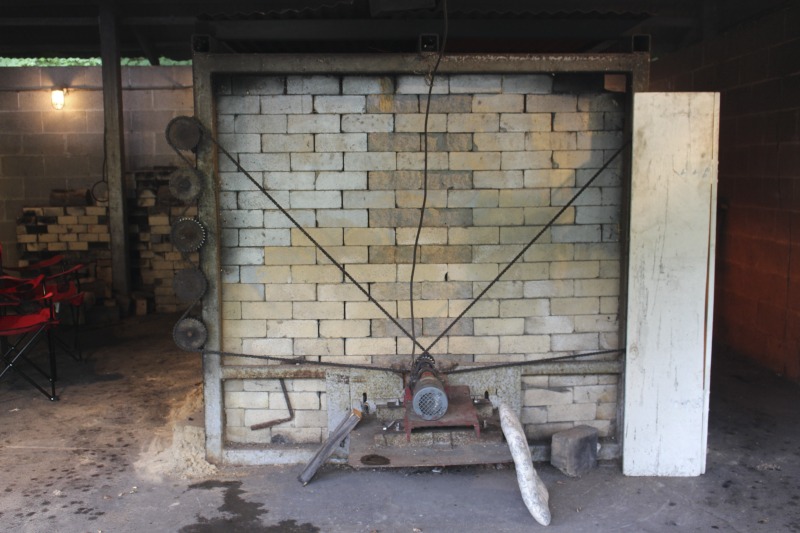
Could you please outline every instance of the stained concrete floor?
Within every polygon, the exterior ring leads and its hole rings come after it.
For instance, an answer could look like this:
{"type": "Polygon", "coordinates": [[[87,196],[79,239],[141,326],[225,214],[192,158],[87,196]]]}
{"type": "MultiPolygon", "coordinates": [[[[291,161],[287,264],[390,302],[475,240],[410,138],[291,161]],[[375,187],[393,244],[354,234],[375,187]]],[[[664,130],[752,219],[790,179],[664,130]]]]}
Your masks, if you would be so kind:
{"type": "MultiPolygon", "coordinates": [[[[143,475],[140,464],[154,443],[168,440],[176,413],[173,408],[198,390],[201,366],[197,355],[180,352],[171,343],[170,330],[175,318],[160,316],[125,321],[122,325],[91,330],[85,334],[87,360],[81,364],[61,358],[60,402],[50,402],[15,378],[0,380],[0,531],[29,532],[162,532],[199,533],[226,532],[509,532],[545,530],[528,515],[519,496],[513,468],[477,467],[448,468],[437,474],[428,469],[370,471],[327,465],[306,488],[295,480],[302,466],[222,469],[212,475],[193,479],[143,475]]],[[[559,532],[663,531],[800,532],[800,387],[742,361],[716,356],[713,375],[707,474],[696,478],[625,478],[616,463],[606,464],[580,479],[569,479],[547,464],[536,465],[550,491],[553,520],[547,530],[559,532]]],[[[192,423],[193,414],[177,411],[182,423],[192,423]]]]}

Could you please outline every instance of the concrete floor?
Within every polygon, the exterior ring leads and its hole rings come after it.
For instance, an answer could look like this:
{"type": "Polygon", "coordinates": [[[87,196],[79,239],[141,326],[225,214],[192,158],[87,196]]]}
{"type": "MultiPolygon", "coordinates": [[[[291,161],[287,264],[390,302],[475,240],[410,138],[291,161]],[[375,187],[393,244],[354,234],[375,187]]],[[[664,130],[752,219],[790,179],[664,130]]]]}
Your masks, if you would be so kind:
{"type": "MultiPolygon", "coordinates": [[[[172,345],[170,331],[175,318],[160,316],[127,321],[119,326],[96,329],[85,334],[88,360],[79,364],[63,357],[58,403],[52,403],[15,378],[0,380],[0,531],[29,532],[107,532],[174,531],[184,533],[236,532],[513,532],[545,529],[534,522],[521,502],[513,468],[478,467],[448,468],[438,474],[426,469],[355,471],[339,466],[326,466],[306,488],[295,480],[302,467],[225,468],[195,480],[155,474],[141,465],[170,443],[173,425],[197,424],[196,414],[174,409],[199,392],[200,362],[197,355],[181,352],[172,345]]],[[[547,464],[536,465],[551,494],[552,524],[546,529],[563,532],[660,531],[800,532],[800,387],[742,362],[717,357],[713,373],[708,472],[699,478],[625,478],[617,464],[606,464],[580,479],[569,479],[547,464]]]]}

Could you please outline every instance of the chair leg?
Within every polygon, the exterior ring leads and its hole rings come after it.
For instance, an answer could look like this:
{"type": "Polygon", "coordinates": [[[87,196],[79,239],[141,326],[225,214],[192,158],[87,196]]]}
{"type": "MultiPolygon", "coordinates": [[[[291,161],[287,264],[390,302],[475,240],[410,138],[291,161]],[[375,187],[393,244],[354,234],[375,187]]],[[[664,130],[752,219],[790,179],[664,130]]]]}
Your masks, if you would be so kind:
{"type": "Polygon", "coordinates": [[[51,329],[48,329],[47,334],[48,352],[50,367],[50,374],[49,378],[51,391],[50,400],[54,401],[58,399],[56,392],[57,370],[55,348],[53,340],[53,334],[51,329]]]}
{"type": "MultiPolygon", "coordinates": [[[[39,330],[28,338],[24,336],[15,343],[7,343],[9,348],[3,352],[1,357],[5,367],[0,373],[0,379],[11,369],[17,374],[52,401],[58,400],[55,390],[55,369],[54,352],[50,344],[49,351],[51,373],[49,374],[24,354],[36,343],[43,331],[39,330]],[[49,381],[51,390],[49,392],[22,370],[17,363],[20,359],[26,363],[49,381]],[[18,348],[20,344],[24,344],[21,349],[18,348]]],[[[49,330],[47,333],[49,339],[49,330]]]]}

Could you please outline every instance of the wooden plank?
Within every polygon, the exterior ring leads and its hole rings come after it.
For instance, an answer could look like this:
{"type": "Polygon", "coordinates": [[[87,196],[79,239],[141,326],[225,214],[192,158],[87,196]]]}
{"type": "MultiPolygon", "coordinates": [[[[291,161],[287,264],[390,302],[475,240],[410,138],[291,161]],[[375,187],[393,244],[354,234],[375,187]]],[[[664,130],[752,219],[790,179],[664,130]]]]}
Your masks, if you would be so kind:
{"type": "Polygon", "coordinates": [[[129,248],[127,236],[127,213],[124,174],[124,149],[121,76],[119,46],[115,15],[106,4],[101,4],[99,17],[100,29],[104,115],[106,172],[108,181],[109,223],[111,238],[112,268],[112,284],[115,294],[122,305],[122,313],[127,315],[130,289],[129,248]]]}
{"type": "Polygon", "coordinates": [[[627,355],[625,377],[623,470],[626,475],[692,476],[705,472],[713,283],[714,225],[716,201],[719,95],[715,93],[641,93],[634,96],[633,125],[633,148],[627,317],[627,355]]]}

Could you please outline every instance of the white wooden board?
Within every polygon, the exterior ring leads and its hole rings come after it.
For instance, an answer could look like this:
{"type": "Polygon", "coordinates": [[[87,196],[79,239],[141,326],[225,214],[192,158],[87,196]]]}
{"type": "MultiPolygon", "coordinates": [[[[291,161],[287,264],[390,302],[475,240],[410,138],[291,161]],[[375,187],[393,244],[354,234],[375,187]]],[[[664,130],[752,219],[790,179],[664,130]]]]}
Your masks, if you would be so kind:
{"type": "Polygon", "coordinates": [[[626,475],[691,476],[704,474],[706,461],[708,400],[712,329],[719,100],[719,93],[639,93],[634,98],[632,171],[624,415],[623,470],[626,475]]]}

